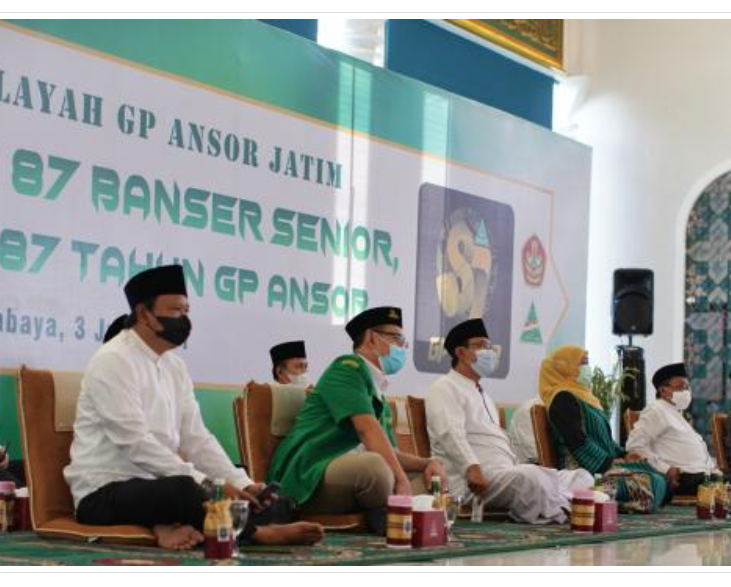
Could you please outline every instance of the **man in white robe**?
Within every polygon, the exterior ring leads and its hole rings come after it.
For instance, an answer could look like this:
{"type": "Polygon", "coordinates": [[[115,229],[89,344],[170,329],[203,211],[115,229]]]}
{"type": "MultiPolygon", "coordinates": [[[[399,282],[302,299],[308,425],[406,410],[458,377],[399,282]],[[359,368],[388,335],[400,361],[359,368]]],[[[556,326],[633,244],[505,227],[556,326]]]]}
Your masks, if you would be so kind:
{"type": "Polygon", "coordinates": [[[77,519],[82,523],[102,525],[137,524],[152,528],[160,546],[175,549],[190,548],[203,540],[204,503],[210,496],[214,479],[224,480],[226,497],[249,500],[255,505],[251,523],[243,532],[255,542],[272,544],[317,542],[322,536],[322,527],[303,523],[278,526],[256,525],[258,503],[255,496],[264,486],[253,482],[244,470],[234,466],[216,439],[205,427],[193,390],[193,384],[183,360],[171,351],[186,341],[192,329],[183,270],[179,264],[147,270],[134,276],[124,288],[132,313],[124,328],[97,351],[84,374],[75,422],[70,464],[63,471],[73,496],[77,519]]]}
{"type": "Polygon", "coordinates": [[[666,476],[672,492],[681,495],[695,495],[699,484],[703,482],[706,474],[720,474],[715,460],[710,456],[706,443],[683,416],[684,410],[688,408],[692,398],[684,363],[677,363],[662,367],[654,375],[652,380],[656,390],[656,401],[644,409],[628,438],[627,449],[640,455],[656,470],[666,476]]]}
{"type": "Polygon", "coordinates": [[[573,490],[589,488],[593,485],[593,477],[586,470],[559,471],[530,464],[520,464],[508,437],[500,427],[497,407],[479,383],[481,379],[490,375],[497,367],[497,357],[481,319],[465,321],[454,327],[445,339],[445,348],[452,358],[452,370],[433,383],[426,398],[427,426],[433,454],[441,460],[447,473],[451,492],[468,496],[478,495],[491,508],[507,510],[510,517],[516,521],[530,524],[563,523],[567,520],[573,490]]]}

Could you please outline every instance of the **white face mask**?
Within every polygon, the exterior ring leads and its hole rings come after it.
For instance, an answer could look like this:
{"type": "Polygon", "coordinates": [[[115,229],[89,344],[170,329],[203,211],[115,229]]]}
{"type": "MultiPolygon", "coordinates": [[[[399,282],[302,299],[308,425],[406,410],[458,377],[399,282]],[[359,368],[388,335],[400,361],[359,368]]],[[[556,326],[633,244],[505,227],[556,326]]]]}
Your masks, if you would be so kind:
{"type": "Polygon", "coordinates": [[[473,370],[481,377],[489,377],[495,370],[498,363],[498,357],[496,352],[492,349],[482,349],[475,352],[476,359],[472,364],[473,370]]]}
{"type": "Polygon", "coordinates": [[[289,374],[290,384],[300,386],[306,387],[309,383],[309,381],[306,372],[301,374],[289,374]]]}
{"type": "Polygon", "coordinates": [[[592,376],[592,371],[590,366],[587,364],[581,366],[579,375],[577,378],[577,382],[584,387],[591,388],[592,376]]]}
{"type": "Polygon", "coordinates": [[[688,389],[680,391],[674,391],[672,399],[674,406],[677,410],[682,412],[688,408],[691,402],[692,398],[691,391],[688,389]]]}

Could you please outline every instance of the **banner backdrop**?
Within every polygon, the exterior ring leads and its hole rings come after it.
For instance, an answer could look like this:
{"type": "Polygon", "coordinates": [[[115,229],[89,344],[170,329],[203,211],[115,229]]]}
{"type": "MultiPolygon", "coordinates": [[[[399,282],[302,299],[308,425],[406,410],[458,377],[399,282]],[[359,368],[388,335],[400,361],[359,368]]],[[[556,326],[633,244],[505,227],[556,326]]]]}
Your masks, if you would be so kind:
{"type": "Polygon", "coordinates": [[[392,381],[389,393],[422,395],[434,377],[450,368],[441,343],[450,326],[471,317],[483,317],[501,358],[489,389],[500,401],[518,401],[535,395],[539,363],[552,344],[583,341],[590,150],[534,125],[321,48],[257,22],[33,21],[0,25],[0,364],[83,370],[110,321],[128,310],[121,288],[130,276],[150,266],[182,262],[188,282],[193,335],[182,353],[196,381],[231,383],[271,377],[267,349],[280,341],[305,338],[315,377],[333,357],[350,350],[343,323],[365,308],[380,305],[402,306],[412,361],[392,381]]]}

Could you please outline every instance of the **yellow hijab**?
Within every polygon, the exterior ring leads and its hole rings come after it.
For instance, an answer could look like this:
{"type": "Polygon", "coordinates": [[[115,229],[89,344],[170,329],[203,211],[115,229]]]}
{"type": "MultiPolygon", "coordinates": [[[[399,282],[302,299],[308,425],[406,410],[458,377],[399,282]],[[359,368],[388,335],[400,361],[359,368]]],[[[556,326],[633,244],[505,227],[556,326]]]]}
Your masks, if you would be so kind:
{"type": "Polygon", "coordinates": [[[540,397],[547,409],[557,394],[562,391],[568,391],[578,399],[600,410],[602,409],[599,399],[594,396],[589,388],[582,385],[577,381],[580,371],[582,361],[588,354],[586,350],[580,347],[571,345],[566,345],[557,348],[550,356],[543,360],[541,367],[539,382],[540,397]]]}

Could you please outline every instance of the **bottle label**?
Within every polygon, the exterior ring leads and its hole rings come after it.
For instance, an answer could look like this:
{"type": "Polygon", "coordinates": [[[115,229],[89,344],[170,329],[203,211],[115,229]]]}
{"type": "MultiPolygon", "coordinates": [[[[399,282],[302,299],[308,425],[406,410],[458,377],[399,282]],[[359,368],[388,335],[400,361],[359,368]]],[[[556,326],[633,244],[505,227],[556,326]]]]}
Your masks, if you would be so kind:
{"type": "Polygon", "coordinates": [[[403,515],[399,514],[389,513],[387,517],[387,541],[390,542],[394,541],[399,542],[405,542],[410,543],[412,535],[412,514],[407,514],[403,515]]]}
{"type": "Polygon", "coordinates": [[[232,537],[231,527],[224,525],[219,525],[217,529],[217,540],[220,542],[229,542],[232,537]]]}

